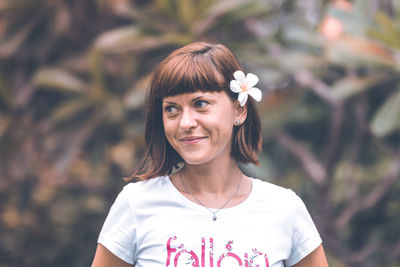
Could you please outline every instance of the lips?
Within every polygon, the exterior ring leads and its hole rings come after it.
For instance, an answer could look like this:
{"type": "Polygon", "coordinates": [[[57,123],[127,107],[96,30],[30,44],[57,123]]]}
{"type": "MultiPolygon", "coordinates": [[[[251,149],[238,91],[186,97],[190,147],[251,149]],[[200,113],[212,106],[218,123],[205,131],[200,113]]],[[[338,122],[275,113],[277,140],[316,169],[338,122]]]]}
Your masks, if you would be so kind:
{"type": "Polygon", "coordinates": [[[207,138],[208,137],[196,136],[187,136],[189,137],[184,137],[179,139],[183,144],[187,145],[191,145],[196,144],[207,138]]]}

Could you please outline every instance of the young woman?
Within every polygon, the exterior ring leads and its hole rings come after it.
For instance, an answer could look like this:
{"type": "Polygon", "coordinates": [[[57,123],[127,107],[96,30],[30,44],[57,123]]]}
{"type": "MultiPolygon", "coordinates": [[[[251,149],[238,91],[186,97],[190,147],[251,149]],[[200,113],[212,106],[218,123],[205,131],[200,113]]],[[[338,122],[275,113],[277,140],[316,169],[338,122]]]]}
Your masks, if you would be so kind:
{"type": "Polygon", "coordinates": [[[238,169],[238,162],[259,164],[257,156],[261,149],[262,142],[260,122],[254,100],[261,101],[261,91],[253,87],[259,79],[253,74],[244,75],[238,62],[229,49],[222,44],[193,43],[174,51],[159,66],[154,73],[147,99],[146,140],[146,151],[142,165],[131,177],[142,181],[126,185],[114,203],[100,233],[97,249],[92,267],[110,266],[163,267],[189,266],[210,267],[258,266],[263,267],[292,266],[323,267],[328,266],[317,230],[301,199],[291,190],[248,177],[238,169]]]}

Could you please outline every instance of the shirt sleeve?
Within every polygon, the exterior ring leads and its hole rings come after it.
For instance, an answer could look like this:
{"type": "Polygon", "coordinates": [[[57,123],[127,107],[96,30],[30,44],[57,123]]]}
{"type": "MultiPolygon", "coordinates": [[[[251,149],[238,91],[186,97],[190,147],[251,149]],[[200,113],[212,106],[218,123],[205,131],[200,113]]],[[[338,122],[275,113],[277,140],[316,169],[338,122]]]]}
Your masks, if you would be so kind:
{"type": "Polygon", "coordinates": [[[112,206],[104,223],[97,242],[105,247],[115,255],[129,264],[134,264],[136,251],[136,221],[131,206],[129,196],[131,195],[130,188],[133,184],[129,184],[121,191],[112,206]]]}
{"type": "Polygon", "coordinates": [[[291,256],[285,261],[286,265],[291,266],[297,263],[306,256],[316,249],[322,242],[321,238],[315,225],[303,201],[295,194],[294,195],[295,206],[293,215],[292,242],[291,256]]]}

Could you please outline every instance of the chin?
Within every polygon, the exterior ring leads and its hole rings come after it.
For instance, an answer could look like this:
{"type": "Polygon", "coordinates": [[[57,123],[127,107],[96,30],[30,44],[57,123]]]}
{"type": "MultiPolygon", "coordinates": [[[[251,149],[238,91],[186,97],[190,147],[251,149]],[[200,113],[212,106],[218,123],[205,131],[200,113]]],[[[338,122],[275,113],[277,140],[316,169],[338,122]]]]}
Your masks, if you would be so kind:
{"type": "Polygon", "coordinates": [[[198,165],[206,163],[210,161],[210,157],[208,156],[203,156],[193,157],[193,155],[189,156],[185,156],[187,157],[181,155],[181,156],[186,164],[193,165],[198,165]]]}
{"type": "Polygon", "coordinates": [[[184,159],[185,163],[185,164],[192,165],[200,165],[208,162],[208,160],[200,159],[184,159]]]}

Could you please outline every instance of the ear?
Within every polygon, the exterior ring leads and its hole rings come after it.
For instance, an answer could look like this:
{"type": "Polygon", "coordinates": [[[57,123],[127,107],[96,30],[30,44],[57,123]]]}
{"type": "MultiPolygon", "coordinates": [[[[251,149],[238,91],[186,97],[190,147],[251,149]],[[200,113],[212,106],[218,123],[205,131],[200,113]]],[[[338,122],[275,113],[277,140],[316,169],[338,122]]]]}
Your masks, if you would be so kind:
{"type": "Polygon", "coordinates": [[[234,104],[234,106],[236,114],[235,118],[234,125],[239,126],[242,124],[243,124],[247,117],[247,105],[241,106],[239,102],[240,101],[235,101],[234,104]]]}

